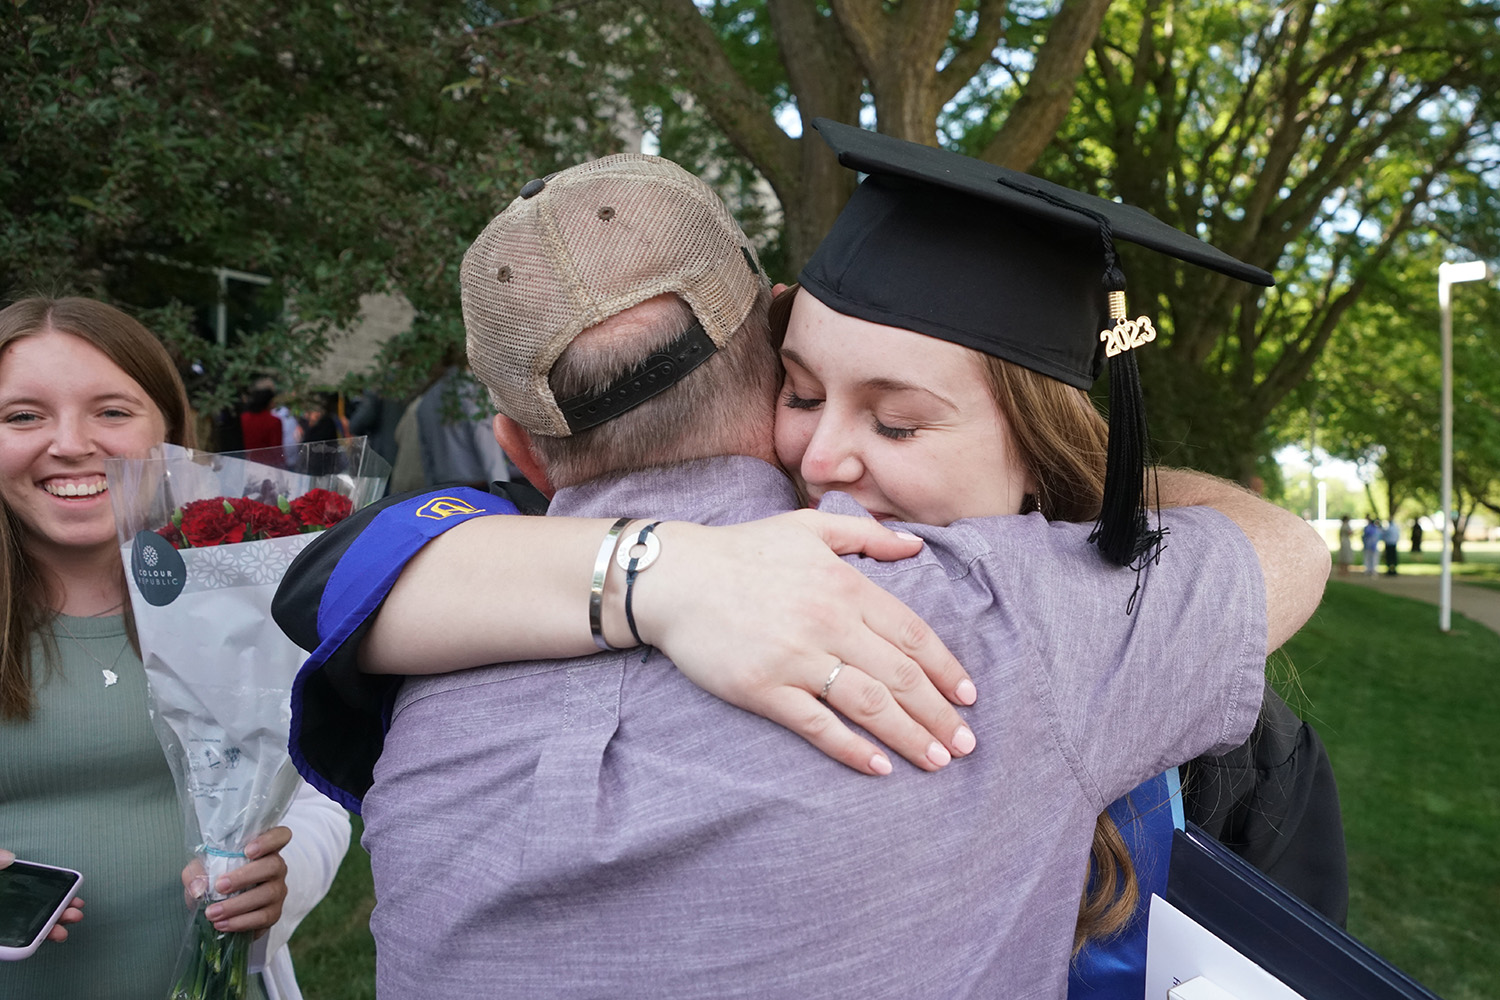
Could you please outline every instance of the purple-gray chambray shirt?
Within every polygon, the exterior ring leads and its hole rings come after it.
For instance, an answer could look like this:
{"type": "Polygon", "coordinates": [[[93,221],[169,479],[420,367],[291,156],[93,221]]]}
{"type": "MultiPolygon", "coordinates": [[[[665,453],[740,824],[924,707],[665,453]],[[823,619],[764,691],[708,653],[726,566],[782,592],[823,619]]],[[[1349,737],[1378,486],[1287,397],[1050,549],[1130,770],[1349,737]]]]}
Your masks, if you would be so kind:
{"type": "MultiPolygon", "coordinates": [[[[838,765],[782,727],[721,702],[688,683],[660,653],[626,652],[412,679],[404,686],[364,810],[378,903],[372,916],[381,997],[850,998],[1061,997],[1095,816],[1110,802],[1166,767],[1248,738],[1262,694],[1266,617],[1259,563],[1243,534],[1213,510],[1164,511],[1171,532],[1160,563],[1146,572],[1134,614],[1123,613],[1137,574],[1107,567],[1087,542],[1088,526],[1049,523],[1039,515],[963,521],[946,528],[912,527],[928,541],[921,555],[895,564],[858,560],[859,568],[926,618],[975,678],[981,700],[963,713],[979,739],[976,752],[931,775],[896,759],[894,775],[873,779],[838,765]]],[[[794,491],[779,471],[755,459],[727,457],[559,491],[550,513],[735,523],[794,508],[794,491]]],[[[833,495],[823,509],[859,514],[848,497],[833,495]]]]}

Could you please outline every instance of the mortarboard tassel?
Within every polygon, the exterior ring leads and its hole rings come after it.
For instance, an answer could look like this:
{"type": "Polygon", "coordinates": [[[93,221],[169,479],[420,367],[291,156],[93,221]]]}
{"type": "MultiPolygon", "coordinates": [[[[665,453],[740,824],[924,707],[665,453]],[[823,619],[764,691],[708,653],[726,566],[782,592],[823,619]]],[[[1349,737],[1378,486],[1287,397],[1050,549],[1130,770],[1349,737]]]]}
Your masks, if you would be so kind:
{"type": "Polygon", "coordinates": [[[1159,523],[1156,529],[1150,529],[1146,514],[1145,470],[1149,462],[1149,438],[1138,369],[1132,348],[1155,339],[1155,330],[1146,316],[1130,322],[1126,317],[1123,274],[1114,257],[1112,240],[1106,227],[1100,227],[1106,242],[1107,265],[1105,279],[1113,328],[1100,332],[1109,360],[1109,438],[1105,482],[1100,514],[1090,538],[1109,562],[1138,569],[1156,558],[1166,532],[1159,523]]]}
{"type": "MultiPolygon", "coordinates": [[[[1148,316],[1127,319],[1125,293],[1126,279],[1116,253],[1111,225],[1104,215],[1037,188],[1026,188],[1001,178],[999,183],[1092,219],[1097,226],[1105,261],[1104,284],[1112,326],[1098,334],[1110,364],[1109,433],[1105,481],[1100,513],[1089,539],[1109,562],[1139,570],[1157,558],[1167,531],[1160,525],[1159,510],[1156,529],[1150,529],[1146,515],[1145,473],[1149,460],[1149,438],[1139,374],[1132,350],[1156,339],[1156,331],[1148,316]]],[[[1126,613],[1137,596],[1133,593],[1126,613]]]]}

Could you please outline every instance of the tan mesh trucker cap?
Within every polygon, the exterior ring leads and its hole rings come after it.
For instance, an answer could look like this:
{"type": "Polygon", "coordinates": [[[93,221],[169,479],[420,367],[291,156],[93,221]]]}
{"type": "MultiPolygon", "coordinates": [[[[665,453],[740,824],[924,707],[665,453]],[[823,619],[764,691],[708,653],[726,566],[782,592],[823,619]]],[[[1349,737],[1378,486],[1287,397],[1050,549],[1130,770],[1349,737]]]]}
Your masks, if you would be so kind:
{"type": "Polygon", "coordinates": [[[684,300],[716,347],[724,347],[768,284],[751,244],[710,186],[667,159],[639,154],[617,154],[583,164],[526,185],[519,196],[485,228],[466,253],[460,274],[469,364],[499,410],[533,433],[564,438],[572,432],[547,382],[553,363],[580,332],[654,296],[672,292],[684,300]]]}

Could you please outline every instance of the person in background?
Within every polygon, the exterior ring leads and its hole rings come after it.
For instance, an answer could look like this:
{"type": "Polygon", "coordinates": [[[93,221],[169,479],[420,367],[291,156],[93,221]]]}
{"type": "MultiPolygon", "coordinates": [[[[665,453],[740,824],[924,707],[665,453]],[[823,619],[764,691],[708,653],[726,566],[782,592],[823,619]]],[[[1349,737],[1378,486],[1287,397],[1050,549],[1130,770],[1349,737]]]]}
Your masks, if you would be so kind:
{"type": "Polygon", "coordinates": [[[394,494],[422,490],[428,487],[425,472],[421,437],[418,420],[418,413],[421,397],[419,396],[406,405],[397,423],[395,431],[395,459],[392,466],[389,493],[394,494]]]}
{"type": "Polygon", "coordinates": [[[480,405],[476,385],[455,366],[450,366],[439,379],[420,396],[416,403],[416,420],[425,486],[429,488],[456,484],[473,485],[485,490],[491,482],[506,482],[512,479],[508,462],[491,429],[491,420],[480,405]]]}
{"type": "Polygon", "coordinates": [[[364,390],[348,418],[350,436],[366,436],[372,449],[394,467],[397,459],[397,443],[396,430],[405,408],[405,402],[386,398],[372,388],[364,390]]]}
{"type": "Polygon", "coordinates": [[[1340,576],[1345,576],[1349,574],[1352,563],[1352,543],[1353,531],[1350,517],[1346,514],[1341,517],[1338,533],[1337,571],[1340,576]]]}
{"type": "Polygon", "coordinates": [[[1414,561],[1420,561],[1416,558],[1421,555],[1424,531],[1420,518],[1414,518],[1410,534],[1410,551],[1414,561]]]}
{"type": "Polygon", "coordinates": [[[335,440],[340,436],[339,428],[334,411],[335,403],[333,394],[324,392],[317,394],[302,420],[301,443],[310,443],[335,440]]]}
{"type": "Polygon", "coordinates": [[[351,431],[349,421],[345,412],[346,400],[343,392],[335,391],[324,394],[323,398],[335,423],[338,437],[347,438],[351,436],[351,431]]]}
{"type": "MultiPolygon", "coordinates": [[[[166,995],[189,913],[183,900],[198,866],[183,867],[183,822],[171,773],[146,710],[146,678],[131,631],[124,575],[103,465],[110,456],[139,455],[164,442],[190,446],[185,389],[164,347],[147,329],[115,308],[92,300],[28,298],[0,310],[0,724],[0,847],[23,859],[75,868],[84,874],[85,907],[69,915],[71,926],[27,960],[0,963],[0,996],[81,1000],[159,1000],[166,995]]],[[[284,823],[251,840],[247,864],[222,879],[218,890],[237,893],[206,911],[219,929],[260,932],[251,997],[284,1000],[300,997],[286,943],[297,924],[325,894],[348,845],[349,823],[343,810],[303,785],[284,823]]]]}
{"type": "Polygon", "coordinates": [[[1386,569],[1386,575],[1393,576],[1397,575],[1399,559],[1399,543],[1401,539],[1401,531],[1397,519],[1393,516],[1387,523],[1384,533],[1384,558],[1386,569]]]}
{"type": "MultiPolygon", "coordinates": [[[[307,444],[322,442],[331,442],[348,435],[341,434],[341,426],[337,411],[337,395],[329,392],[322,392],[317,394],[313,405],[304,418],[302,430],[302,443],[307,444]]],[[[326,475],[339,471],[341,456],[327,450],[319,449],[308,456],[307,471],[313,475],[326,475]]]]}
{"type": "Polygon", "coordinates": [[[269,387],[254,388],[248,395],[244,410],[240,416],[243,449],[248,450],[279,448],[282,444],[283,429],[281,421],[269,411],[274,392],[269,387]]]}
{"type": "MultiPolygon", "coordinates": [[[[300,422],[287,405],[273,397],[273,405],[270,411],[280,421],[282,429],[281,440],[284,462],[289,465],[295,460],[296,449],[301,440],[302,429],[300,422]]],[[[271,384],[266,387],[275,391],[271,384]]]]}
{"type": "Polygon", "coordinates": [[[1367,516],[1366,522],[1362,530],[1362,537],[1363,573],[1367,576],[1376,576],[1379,548],[1383,533],[1381,522],[1372,513],[1367,516]]]}
{"type": "Polygon", "coordinates": [[[215,451],[226,452],[243,450],[243,436],[239,415],[243,405],[242,401],[236,407],[223,407],[215,413],[212,422],[213,439],[210,445],[215,451]]]}

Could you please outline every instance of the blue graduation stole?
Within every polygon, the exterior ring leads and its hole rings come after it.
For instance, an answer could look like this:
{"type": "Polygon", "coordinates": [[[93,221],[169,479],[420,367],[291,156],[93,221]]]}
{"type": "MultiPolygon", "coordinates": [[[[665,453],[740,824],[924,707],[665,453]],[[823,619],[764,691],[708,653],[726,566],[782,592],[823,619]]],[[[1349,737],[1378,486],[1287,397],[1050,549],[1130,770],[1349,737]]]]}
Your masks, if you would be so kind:
{"type": "MultiPolygon", "coordinates": [[[[290,752],[295,767],[311,785],[352,811],[359,812],[360,800],[320,772],[308,760],[302,748],[302,709],[306,682],[327,663],[378,608],[411,558],[430,540],[473,517],[519,513],[512,501],[467,487],[421,493],[383,507],[357,535],[339,559],[322,590],[317,615],[319,645],[302,665],[293,683],[290,752]]],[[[388,727],[395,691],[393,686],[380,715],[381,733],[388,727]]]]}
{"type": "Polygon", "coordinates": [[[1114,937],[1088,942],[1070,966],[1068,999],[1097,998],[1138,1000],[1144,995],[1148,913],[1151,893],[1165,896],[1173,831],[1185,827],[1178,768],[1174,768],[1149,780],[1109,806],[1107,812],[1118,827],[1133,862],[1140,890],[1140,901],[1128,924],[1114,937]]]}

